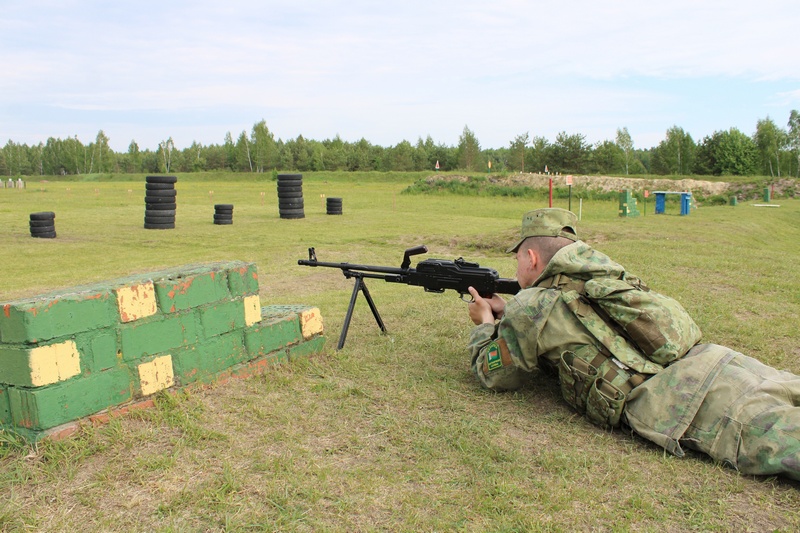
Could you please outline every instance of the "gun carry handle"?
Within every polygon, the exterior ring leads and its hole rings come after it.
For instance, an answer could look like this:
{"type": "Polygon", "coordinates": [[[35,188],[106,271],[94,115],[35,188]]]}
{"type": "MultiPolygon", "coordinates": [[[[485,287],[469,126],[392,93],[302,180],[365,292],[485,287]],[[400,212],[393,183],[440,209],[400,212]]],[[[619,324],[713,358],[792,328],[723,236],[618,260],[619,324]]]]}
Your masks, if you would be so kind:
{"type": "Polygon", "coordinates": [[[400,267],[402,269],[408,269],[410,266],[410,256],[415,255],[426,253],[428,250],[425,245],[420,245],[407,249],[404,253],[404,257],[400,267]]]}

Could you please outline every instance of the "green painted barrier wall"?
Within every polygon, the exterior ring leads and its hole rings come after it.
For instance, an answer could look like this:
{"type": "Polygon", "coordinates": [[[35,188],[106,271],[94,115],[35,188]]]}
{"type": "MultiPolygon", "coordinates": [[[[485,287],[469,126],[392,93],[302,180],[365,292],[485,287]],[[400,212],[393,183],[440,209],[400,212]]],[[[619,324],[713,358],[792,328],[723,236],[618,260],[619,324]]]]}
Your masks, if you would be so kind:
{"type": "Polygon", "coordinates": [[[269,366],[321,351],[325,341],[319,308],[302,305],[261,306],[256,265],[234,261],[188,266],[90,285],[0,304],[0,427],[34,440],[68,430],[85,417],[135,404],[162,390],[231,377],[263,373],[269,366]]]}

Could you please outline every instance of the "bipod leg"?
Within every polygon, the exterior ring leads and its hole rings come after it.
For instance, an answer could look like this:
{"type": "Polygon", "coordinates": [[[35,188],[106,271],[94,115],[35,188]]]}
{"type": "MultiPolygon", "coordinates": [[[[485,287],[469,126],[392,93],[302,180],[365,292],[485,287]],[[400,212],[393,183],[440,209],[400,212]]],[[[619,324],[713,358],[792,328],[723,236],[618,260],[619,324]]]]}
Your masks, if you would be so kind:
{"type": "Polygon", "coordinates": [[[345,276],[355,278],[355,283],[339,340],[337,350],[341,350],[344,345],[351,320],[354,308],[357,298],[359,292],[363,292],[369,306],[382,332],[387,331],[382,320],[362,277],[356,273],[351,273],[345,276]]]}
{"type": "Polygon", "coordinates": [[[378,325],[382,332],[386,333],[386,328],[382,320],[375,304],[367,288],[366,284],[362,280],[361,285],[361,289],[367,301],[375,319],[378,325]]]}

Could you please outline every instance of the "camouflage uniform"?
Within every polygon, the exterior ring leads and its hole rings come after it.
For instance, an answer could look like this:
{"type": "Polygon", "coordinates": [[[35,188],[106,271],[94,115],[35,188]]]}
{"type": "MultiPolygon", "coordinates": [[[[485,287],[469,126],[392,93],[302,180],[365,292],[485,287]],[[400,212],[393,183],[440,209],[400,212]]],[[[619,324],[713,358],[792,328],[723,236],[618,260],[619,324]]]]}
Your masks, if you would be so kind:
{"type": "MultiPolygon", "coordinates": [[[[683,446],[700,451],[746,474],[780,474],[800,480],[800,377],[768,367],[751,358],[718,345],[698,344],[681,359],[665,367],[657,365],[645,374],[646,381],[634,387],[620,406],[621,417],[617,422],[678,456],[684,455],[683,446]]],[[[524,289],[507,302],[502,319],[495,324],[482,324],[473,329],[469,343],[473,371],[484,387],[497,390],[517,389],[529,373],[537,368],[559,369],[563,354],[591,350],[602,350],[602,346],[561,299],[559,289],[536,286],[556,274],[562,273],[582,279],[605,277],[619,278],[624,272],[624,268],[579,240],[557,252],[532,287],[524,289]]],[[[560,374],[562,391],[570,404],[570,387],[565,385],[564,374],[560,374]]]]}

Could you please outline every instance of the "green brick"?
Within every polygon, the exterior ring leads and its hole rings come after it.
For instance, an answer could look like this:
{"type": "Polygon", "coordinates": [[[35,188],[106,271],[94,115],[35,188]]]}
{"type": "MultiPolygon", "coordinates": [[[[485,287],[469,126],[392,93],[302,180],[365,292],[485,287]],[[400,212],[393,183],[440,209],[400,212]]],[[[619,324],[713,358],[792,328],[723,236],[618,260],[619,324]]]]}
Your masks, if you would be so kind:
{"type": "Polygon", "coordinates": [[[190,347],[171,352],[176,383],[183,385],[194,382],[211,382],[222,372],[242,362],[248,358],[245,350],[241,331],[238,331],[219,336],[207,341],[200,342],[190,347]]]}
{"type": "Polygon", "coordinates": [[[12,422],[8,392],[8,388],[0,386],[0,425],[8,427],[11,426],[12,422]]]}
{"type": "Polygon", "coordinates": [[[43,430],[93,414],[107,408],[121,404],[132,399],[133,391],[132,377],[128,368],[120,367],[81,378],[70,380],[60,384],[34,389],[10,388],[8,392],[11,414],[14,425],[34,430],[43,430]]]}
{"type": "Polygon", "coordinates": [[[243,300],[239,299],[219,303],[196,310],[200,317],[200,321],[205,338],[209,338],[232,331],[245,326],[245,312],[243,300]]]}
{"type": "Polygon", "coordinates": [[[108,369],[117,365],[119,348],[118,343],[117,330],[114,326],[99,330],[85,333],[75,336],[75,341],[81,354],[81,367],[90,371],[95,372],[108,369]]]}
{"type": "Polygon", "coordinates": [[[196,267],[163,279],[155,280],[154,285],[159,309],[165,313],[172,313],[224,300],[230,299],[226,271],[218,267],[207,267],[196,267]]]}
{"type": "Polygon", "coordinates": [[[319,353],[323,350],[326,338],[323,336],[318,336],[311,339],[289,347],[288,351],[289,361],[294,360],[314,354],[319,353]]]}
{"type": "Polygon", "coordinates": [[[262,319],[262,321],[250,327],[245,329],[245,345],[250,356],[254,358],[265,355],[276,350],[301,341],[301,334],[299,316],[295,314],[286,314],[262,319]]]}
{"type": "Polygon", "coordinates": [[[162,315],[125,324],[120,325],[120,344],[123,360],[128,361],[134,361],[152,354],[167,352],[173,349],[197,343],[197,329],[194,312],[180,314],[162,315]]]}
{"type": "Polygon", "coordinates": [[[109,288],[99,288],[95,291],[52,296],[3,304],[0,314],[0,337],[3,343],[35,343],[67,336],[80,332],[104,327],[117,323],[119,315],[115,298],[109,288]]]}
{"type": "Polygon", "coordinates": [[[258,294],[259,290],[257,267],[254,263],[240,263],[240,264],[229,267],[227,275],[228,279],[230,293],[234,297],[244,296],[258,294]]]}

